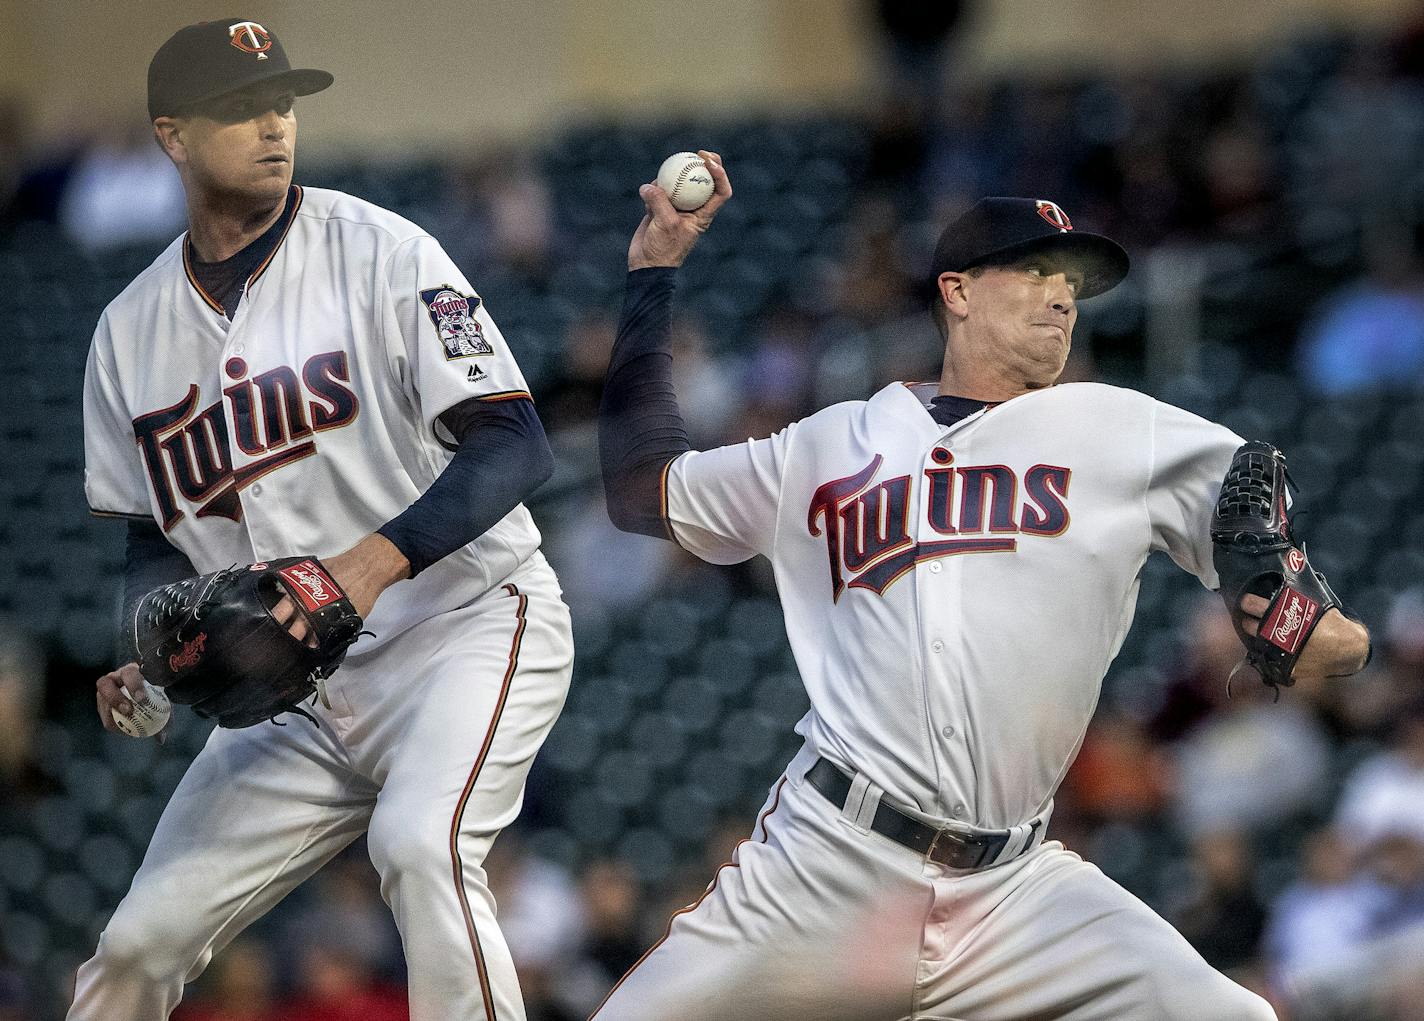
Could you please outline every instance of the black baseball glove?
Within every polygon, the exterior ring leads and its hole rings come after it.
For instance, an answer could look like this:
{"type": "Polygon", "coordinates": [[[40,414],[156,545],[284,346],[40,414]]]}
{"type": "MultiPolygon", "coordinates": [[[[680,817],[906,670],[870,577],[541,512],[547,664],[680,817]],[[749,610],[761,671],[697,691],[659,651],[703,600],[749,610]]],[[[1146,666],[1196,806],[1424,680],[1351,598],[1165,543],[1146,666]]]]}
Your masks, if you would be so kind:
{"type": "Polygon", "coordinates": [[[172,702],[191,705],[197,714],[228,728],[244,728],[293,711],[316,721],[300,704],[318,692],[326,699],[322,682],[338,668],[350,646],[362,632],[362,620],[343,591],[315,557],[295,557],[215,572],[160,587],[146,594],[138,603],[134,624],[141,673],[150,682],[164,688],[172,702]],[[287,595],[307,622],[307,639],[297,639],[270,611],[287,595]]]}
{"type": "Polygon", "coordinates": [[[1287,514],[1287,487],[1290,481],[1283,454],[1268,442],[1250,440],[1238,449],[1228,470],[1211,521],[1215,568],[1220,580],[1220,592],[1247,652],[1242,665],[1250,665],[1279,697],[1279,687],[1294,684],[1292,671],[1311,633],[1329,609],[1342,606],[1323,576],[1309,565],[1303,546],[1294,536],[1287,514]],[[1244,628],[1244,622],[1251,618],[1241,608],[1241,599],[1249,593],[1263,597],[1270,603],[1254,636],[1244,628]]]}

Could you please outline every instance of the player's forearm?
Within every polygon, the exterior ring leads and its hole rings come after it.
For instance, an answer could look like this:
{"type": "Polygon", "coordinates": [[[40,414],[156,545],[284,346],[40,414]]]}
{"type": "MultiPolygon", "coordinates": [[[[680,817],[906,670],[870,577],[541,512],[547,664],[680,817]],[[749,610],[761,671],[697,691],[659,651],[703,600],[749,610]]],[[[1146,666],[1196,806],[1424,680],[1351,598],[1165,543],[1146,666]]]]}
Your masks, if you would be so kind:
{"type": "Polygon", "coordinates": [[[458,433],[462,440],[453,458],[430,487],[407,510],[377,530],[409,560],[411,577],[481,536],[548,480],[554,468],[553,454],[531,400],[516,400],[472,405],[458,433]]]}
{"type": "Polygon", "coordinates": [[[671,306],[675,285],[675,269],[648,268],[629,272],[618,332],[604,385],[599,414],[599,442],[602,473],[609,516],[619,529],[669,539],[662,511],[662,481],[665,468],[675,457],[691,448],[672,382],[671,306]]]}

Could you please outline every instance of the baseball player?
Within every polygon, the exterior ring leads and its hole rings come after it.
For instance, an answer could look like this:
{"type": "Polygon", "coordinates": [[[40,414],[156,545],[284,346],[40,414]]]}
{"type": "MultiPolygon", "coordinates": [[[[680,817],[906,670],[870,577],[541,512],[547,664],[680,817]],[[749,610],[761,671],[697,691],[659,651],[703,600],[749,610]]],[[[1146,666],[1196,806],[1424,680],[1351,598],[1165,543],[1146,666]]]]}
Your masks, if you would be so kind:
{"type": "MultiPolygon", "coordinates": [[[[158,143],[176,166],[186,192],[190,228],[107,307],[95,332],[85,383],[86,493],[93,512],[130,518],[125,585],[130,598],[179,577],[297,554],[316,554],[365,620],[366,631],[310,709],[317,726],[295,716],[242,729],[216,729],[172,796],[132,885],[78,976],[71,1019],[161,1021],[221,947],[363,832],[403,938],[414,1021],[524,1017],[517,981],[481,864],[494,836],[519,812],[528,767],[566,699],[572,656],[569,617],[523,500],[552,471],[552,457],[519,367],[479,297],[432,236],[399,216],[346,194],[291,185],[297,128],[293,100],[331,85],[328,72],[292,68],[274,33],[255,21],[221,21],[185,27],[160,47],[149,68],[148,102],[158,143]]],[[[97,681],[98,711],[107,728],[142,682],[132,662],[97,681]]]]}
{"type": "MultiPolygon", "coordinates": [[[[1044,839],[1056,789],[1077,752],[1106,670],[1130,625],[1143,562],[1158,549],[1215,589],[1210,521],[1225,472],[1243,441],[1224,428],[1130,390],[1090,383],[1059,384],[1080,302],[1112,287],[1127,273],[1127,255],[1110,239],[1077,231],[1056,203],[1014,198],[984,199],[945,231],[934,257],[934,317],[946,346],[938,382],[890,385],[869,399],[834,405],[766,438],[703,452],[689,450],[671,382],[668,333],[676,269],[732,191],[718,155],[703,152],[717,182],[714,198],[696,213],[678,213],[655,185],[640,189],[648,212],[631,241],[625,306],[601,408],[601,450],[610,514],[620,528],[672,539],[710,563],[731,564],[761,553],[772,562],[791,644],[812,705],[796,729],[806,742],[774,786],[749,838],[595,1012],[596,1021],[667,1018],[1048,1019],[1255,1019],[1275,1016],[1266,1002],[1212,969],[1165,920],[1059,843],[1044,839]]],[[[1298,678],[1344,674],[1360,668],[1369,650],[1365,629],[1330,609],[1294,665],[1298,678]]],[[[1254,627],[1268,604],[1258,597],[1244,607],[1254,627]]]]}

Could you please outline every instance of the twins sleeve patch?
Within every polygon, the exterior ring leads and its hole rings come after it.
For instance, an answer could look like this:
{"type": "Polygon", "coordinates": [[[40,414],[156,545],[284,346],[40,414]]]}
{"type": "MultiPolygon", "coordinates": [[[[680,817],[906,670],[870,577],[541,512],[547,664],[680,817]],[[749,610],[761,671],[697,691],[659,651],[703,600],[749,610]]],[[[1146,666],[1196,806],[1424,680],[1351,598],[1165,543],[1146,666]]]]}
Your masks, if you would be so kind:
{"type": "Polygon", "coordinates": [[[279,574],[287,581],[308,612],[313,612],[341,597],[341,592],[330,577],[312,560],[304,560],[280,570],[279,574]]]}
{"type": "Polygon", "coordinates": [[[482,300],[476,295],[464,295],[447,284],[437,287],[420,290],[419,297],[425,306],[442,344],[447,360],[493,354],[493,348],[484,335],[481,327],[474,315],[482,300]]]}
{"type": "Polygon", "coordinates": [[[1311,629],[1319,608],[1317,601],[1291,588],[1287,587],[1281,594],[1273,610],[1261,626],[1261,635],[1269,642],[1289,654],[1294,655],[1311,629]]]}

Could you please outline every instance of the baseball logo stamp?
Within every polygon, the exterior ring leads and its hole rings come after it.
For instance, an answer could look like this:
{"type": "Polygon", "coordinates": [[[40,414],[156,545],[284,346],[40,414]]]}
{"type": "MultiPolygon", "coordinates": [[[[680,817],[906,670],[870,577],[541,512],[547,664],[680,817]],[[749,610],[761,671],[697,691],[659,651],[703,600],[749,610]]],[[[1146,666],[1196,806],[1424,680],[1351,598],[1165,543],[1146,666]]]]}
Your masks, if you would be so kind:
{"type": "Polygon", "coordinates": [[[262,25],[248,20],[230,25],[228,29],[231,45],[245,52],[256,54],[259,61],[268,59],[266,51],[270,50],[272,44],[269,33],[262,25]]]}
{"type": "Polygon", "coordinates": [[[443,346],[447,360],[493,354],[493,348],[484,336],[482,328],[473,315],[482,300],[476,295],[463,295],[448,284],[422,290],[418,294],[426,308],[443,346]]]}

